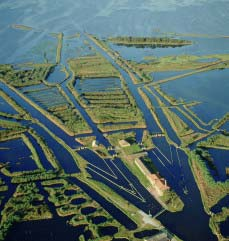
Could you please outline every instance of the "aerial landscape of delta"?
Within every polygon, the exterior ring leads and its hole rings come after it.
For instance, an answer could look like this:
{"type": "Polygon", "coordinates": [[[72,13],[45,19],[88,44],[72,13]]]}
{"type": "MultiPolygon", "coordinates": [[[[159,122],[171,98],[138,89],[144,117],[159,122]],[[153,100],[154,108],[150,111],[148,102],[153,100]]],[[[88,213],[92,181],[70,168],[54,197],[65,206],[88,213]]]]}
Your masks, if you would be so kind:
{"type": "Polygon", "coordinates": [[[229,0],[68,0],[1,0],[0,5],[0,240],[11,241],[172,241],[229,241],[229,0]]]}

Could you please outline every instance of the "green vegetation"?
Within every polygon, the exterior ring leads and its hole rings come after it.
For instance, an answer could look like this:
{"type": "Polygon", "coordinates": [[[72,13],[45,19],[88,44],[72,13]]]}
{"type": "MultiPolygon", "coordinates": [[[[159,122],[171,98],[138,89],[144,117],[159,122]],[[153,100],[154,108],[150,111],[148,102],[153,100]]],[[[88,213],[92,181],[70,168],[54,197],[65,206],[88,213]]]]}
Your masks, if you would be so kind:
{"type": "Polygon", "coordinates": [[[128,147],[124,147],[123,150],[124,151],[126,155],[130,155],[138,153],[142,151],[142,150],[137,143],[134,143],[132,144],[128,147]]]}
{"type": "Polygon", "coordinates": [[[89,148],[93,147],[92,146],[92,142],[96,140],[96,136],[85,136],[87,137],[82,137],[76,138],[76,141],[89,148]]]}
{"type": "Polygon", "coordinates": [[[131,61],[130,64],[134,66],[138,69],[143,70],[147,73],[155,72],[168,71],[174,71],[193,70],[197,70],[203,68],[210,67],[211,65],[218,64],[221,62],[228,61],[229,59],[229,55],[227,54],[213,54],[209,55],[205,55],[201,56],[190,55],[164,56],[159,58],[154,56],[148,56],[144,58],[149,61],[145,63],[138,63],[131,61]],[[208,60],[213,60],[209,63],[208,60]],[[206,60],[206,63],[205,61],[201,60],[206,60]]]}
{"type": "MultiPolygon", "coordinates": [[[[162,196],[158,196],[156,192],[155,193],[154,188],[151,184],[151,188],[149,188],[149,189],[151,193],[158,201],[164,208],[171,212],[175,212],[182,211],[184,207],[184,203],[183,202],[177,194],[172,190],[168,190],[164,191],[162,196]]],[[[156,167],[148,156],[145,156],[140,158],[142,162],[147,169],[151,174],[155,174],[159,172],[158,171],[156,167]]]]}
{"type": "Polygon", "coordinates": [[[56,53],[56,64],[59,64],[61,60],[61,54],[62,50],[63,38],[64,34],[62,33],[52,33],[51,35],[57,38],[58,39],[58,43],[56,53]]]}
{"type": "Polygon", "coordinates": [[[1,114],[2,116],[16,119],[22,119],[26,120],[31,119],[30,114],[28,113],[17,103],[9,96],[2,90],[0,88],[0,97],[1,97],[10,105],[18,112],[18,114],[14,114],[14,115],[7,114],[3,112],[0,112],[0,116],[1,114]]]}
{"type": "MultiPolygon", "coordinates": [[[[110,188],[104,184],[95,180],[91,179],[87,179],[86,182],[87,184],[99,193],[110,202],[118,208],[137,224],[139,229],[143,229],[148,227],[151,228],[160,228],[162,227],[158,220],[154,220],[156,225],[158,226],[156,227],[152,226],[151,224],[147,224],[144,220],[144,217],[140,214],[138,209],[135,206],[119,195],[110,188]]],[[[136,170],[135,175],[142,174],[134,163],[133,162],[134,168],[133,170],[136,170]]],[[[148,181],[145,177],[146,183],[148,181]]],[[[123,163],[127,164],[127,161],[123,163]]],[[[84,182],[86,181],[84,180],[80,180],[84,182]]],[[[132,171],[132,167],[130,170],[132,171]]],[[[143,177],[144,179],[144,174],[143,177]]]]}
{"type": "Polygon", "coordinates": [[[52,65],[50,64],[34,64],[30,65],[26,65],[24,70],[16,70],[10,65],[0,65],[0,78],[1,78],[9,84],[15,87],[22,87],[39,84],[45,79],[51,69],[52,65]]]}
{"type": "Polygon", "coordinates": [[[33,28],[25,25],[15,24],[10,25],[13,27],[11,28],[23,30],[25,31],[29,31],[34,29],[33,28]]]}
{"type": "Polygon", "coordinates": [[[181,137],[192,134],[193,132],[193,130],[189,128],[189,126],[179,117],[172,111],[171,112],[170,108],[163,107],[162,109],[164,113],[169,121],[171,125],[178,135],[180,137],[181,137]]]}
{"type": "Polygon", "coordinates": [[[110,41],[116,44],[121,45],[127,46],[144,47],[151,47],[155,48],[160,47],[179,47],[192,44],[192,42],[187,40],[183,40],[165,37],[141,37],[123,36],[124,37],[118,36],[120,37],[116,37],[108,38],[108,41],[110,41]]]}
{"type": "Polygon", "coordinates": [[[38,168],[39,169],[44,170],[44,168],[41,163],[38,155],[36,150],[33,145],[30,141],[28,137],[24,134],[21,135],[23,141],[31,152],[31,156],[32,158],[35,162],[38,168]]]}
{"type": "MultiPolygon", "coordinates": [[[[0,204],[1,206],[1,202],[4,197],[2,194],[2,192],[4,192],[8,190],[8,187],[2,179],[0,177],[0,194],[1,192],[0,199],[0,204]]],[[[0,166],[1,168],[1,164],[0,166]]]]}
{"type": "Polygon", "coordinates": [[[75,108],[68,105],[59,105],[61,106],[57,106],[51,107],[47,110],[51,113],[56,117],[57,117],[59,122],[60,120],[64,127],[65,127],[71,132],[75,135],[75,134],[90,133],[91,131],[88,125],[79,113],[79,111],[75,108]]]}
{"type": "Polygon", "coordinates": [[[191,151],[189,155],[189,158],[194,175],[199,189],[201,194],[202,200],[204,204],[205,209],[209,214],[209,209],[213,206],[221,199],[229,193],[229,181],[224,182],[224,183],[220,182],[216,182],[213,178],[208,168],[204,159],[205,155],[205,152],[201,149],[196,149],[198,150],[191,151]]]}
{"type": "Polygon", "coordinates": [[[151,173],[157,173],[157,169],[155,165],[154,165],[152,161],[148,156],[145,156],[141,158],[141,160],[142,162],[149,171],[151,173]]]}
{"type": "Polygon", "coordinates": [[[228,121],[229,121],[229,113],[226,113],[218,122],[213,125],[213,129],[218,129],[228,121]]]}
{"type": "Polygon", "coordinates": [[[29,132],[34,138],[40,146],[45,155],[47,159],[54,168],[58,170],[60,169],[60,165],[51,149],[48,146],[43,137],[42,137],[36,133],[33,129],[29,129],[29,132]]]}
{"type": "Polygon", "coordinates": [[[144,130],[143,132],[142,143],[144,147],[148,150],[152,149],[154,146],[152,139],[152,135],[150,134],[148,130],[144,130]]]}
{"type": "Polygon", "coordinates": [[[19,128],[22,127],[20,123],[13,121],[5,119],[0,119],[0,127],[6,128],[9,129],[19,128]]]}
{"type": "MultiPolygon", "coordinates": [[[[1,136],[1,137],[0,141],[5,141],[15,139],[22,139],[23,144],[25,145],[30,152],[31,153],[30,157],[33,159],[36,164],[37,168],[41,170],[44,170],[44,168],[41,163],[38,155],[36,150],[30,141],[28,137],[24,134],[22,130],[17,132],[14,132],[18,129],[14,130],[16,129],[12,130],[8,130],[8,132],[5,131],[5,136],[1,136]]],[[[21,175],[22,172],[12,172],[5,167],[4,168],[4,173],[8,175],[9,176],[17,176],[21,175]]],[[[24,171],[23,173],[28,173],[28,171],[24,171]]],[[[25,132],[25,129],[24,130],[25,132]]],[[[23,152],[23,149],[22,150],[23,152]]]]}
{"type": "Polygon", "coordinates": [[[12,139],[19,138],[23,132],[24,133],[26,130],[26,128],[24,127],[18,126],[18,127],[16,126],[14,127],[12,128],[14,129],[10,129],[0,130],[0,141],[4,141],[12,139]]]}
{"type": "MultiPolygon", "coordinates": [[[[116,130],[122,126],[115,124],[120,123],[121,125],[125,125],[125,128],[133,128],[146,127],[143,119],[142,114],[137,107],[136,103],[129,90],[123,78],[120,75],[120,79],[122,87],[118,87],[111,90],[108,88],[104,90],[103,86],[100,87],[103,89],[93,91],[93,90],[81,92],[82,93],[76,92],[75,86],[75,77],[71,81],[68,86],[70,90],[75,97],[85,109],[95,123],[100,124],[99,128],[103,131],[116,130]],[[106,123],[110,123],[112,125],[102,125],[106,123]]],[[[74,70],[70,62],[70,66],[74,72],[74,76],[78,75],[79,67],[74,70]]],[[[89,76],[94,78],[99,76],[94,71],[91,71],[89,76]]],[[[104,75],[108,77],[113,76],[108,74],[109,69],[106,68],[106,73],[102,72],[104,78],[104,75]]],[[[95,78],[90,80],[92,86],[93,86],[93,82],[97,82],[95,78]]],[[[96,71],[100,71],[99,68],[93,65],[96,71]]],[[[91,56],[86,58],[92,58],[91,56]]],[[[86,84],[89,85],[89,83],[86,84]]]]}
{"type": "MultiPolygon", "coordinates": [[[[101,227],[105,227],[111,225],[117,227],[117,231],[119,231],[120,235],[126,235],[126,230],[116,221],[96,202],[91,200],[88,195],[83,192],[79,187],[74,184],[72,184],[65,179],[52,179],[54,180],[43,181],[42,184],[49,195],[48,199],[56,206],[56,209],[59,216],[70,216],[74,215],[67,223],[75,227],[80,225],[84,225],[86,229],[91,231],[91,239],[96,240],[104,240],[99,231],[101,227]],[[105,221],[101,224],[98,225],[93,223],[92,218],[101,216],[105,217],[105,221]],[[85,215],[82,213],[85,208],[90,208],[94,209],[93,213],[85,215]],[[74,204],[74,200],[81,198],[85,200],[80,204],[74,204]]],[[[82,234],[81,237],[85,237],[82,234]]],[[[106,239],[109,237],[107,235],[106,239]]]]}
{"type": "Polygon", "coordinates": [[[136,68],[129,63],[129,61],[125,60],[119,53],[114,51],[109,48],[106,42],[99,39],[92,35],[88,35],[89,38],[96,44],[101,48],[123,69],[128,73],[133,83],[135,84],[143,82],[145,83],[151,81],[152,79],[151,75],[150,74],[146,74],[146,72],[142,71],[137,68],[136,68]]]}
{"type": "Polygon", "coordinates": [[[108,61],[101,55],[97,53],[96,55],[90,56],[80,57],[76,59],[70,59],[68,62],[70,67],[74,73],[76,78],[87,78],[112,77],[118,77],[119,73],[112,64],[108,61]]]}
{"type": "MultiPolygon", "coordinates": [[[[85,197],[85,196],[80,188],[74,185],[69,184],[66,180],[62,179],[58,180],[51,180],[42,182],[42,185],[45,185],[44,189],[48,192],[49,195],[48,200],[54,204],[57,207],[65,205],[65,215],[63,216],[68,216],[67,213],[66,206],[69,205],[68,211],[71,212],[73,211],[71,210],[74,206],[75,205],[70,205],[72,201],[73,200],[79,198],[85,197]],[[69,192],[68,191],[72,194],[70,195],[66,195],[65,192],[69,192]],[[52,185],[58,185],[58,187],[52,187],[52,185]]],[[[59,209],[56,210],[62,212],[64,211],[60,209],[59,209]]],[[[73,209],[77,212],[78,212],[78,209],[73,209]]],[[[86,199],[88,200],[88,196],[86,199]]],[[[68,214],[71,215],[73,214],[68,214]]]]}
{"type": "Polygon", "coordinates": [[[225,241],[229,239],[225,237],[224,238],[222,234],[221,233],[220,228],[220,224],[225,221],[229,218],[229,208],[224,207],[223,209],[222,207],[222,211],[216,214],[211,216],[210,220],[209,225],[213,232],[214,233],[217,235],[218,240],[220,240],[225,241]]]}
{"type": "Polygon", "coordinates": [[[1,213],[2,216],[0,226],[0,240],[4,240],[7,233],[10,228],[15,222],[28,221],[32,220],[49,219],[53,217],[47,206],[43,201],[44,199],[37,188],[35,183],[28,183],[26,184],[22,184],[18,185],[16,190],[13,195],[5,205],[1,213]]]}
{"type": "Polygon", "coordinates": [[[136,133],[132,131],[130,132],[119,132],[106,135],[107,139],[108,139],[112,146],[115,146],[113,147],[119,146],[119,141],[121,140],[125,140],[131,144],[135,143],[135,141],[136,133]]]}
{"type": "MultiPolygon", "coordinates": [[[[79,112],[74,106],[73,104],[65,94],[63,94],[63,90],[56,87],[35,90],[27,92],[26,91],[24,95],[19,91],[13,87],[10,88],[21,96],[21,97],[35,108],[37,109],[57,125],[70,135],[73,135],[81,133],[90,133],[91,131],[88,125],[79,112]]],[[[27,119],[30,118],[26,116],[27,119]]]]}
{"type": "Polygon", "coordinates": [[[183,202],[177,194],[172,190],[168,190],[164,192],[162,197],[161,198],[161,199],[165,204],[167,207],[169,211],[174,212],[182,211],[184,207],[184,203],[183,202]]]}
{"type": "MultiPolygon", "coordinates": [[[[50,171],[44,170],[45,171],[38,170],[34,170],[36,171],[31,171],[26,173],[22,171],[23,172],[18,173],[18,176],[16,176],[12,177],[11,182],[11,183],[15,184],[20,183],[25,183],[30,182],[43,180],[47,180],[55,178],[59,175],[59,172],[55,170],[55,171],[48,170],[50,171]]],[[[2,168],[2,172],[4,175],[9,176],[4,168],[2,168]]]]}
{"type": "Polygon", "coordinates": [[[229,149],[229,136],[227,136],[222,134],[218,134],[210,137],[205,141],[200,142],[198,143],[198,147],[210,148],[225,149],[229,149]]]}

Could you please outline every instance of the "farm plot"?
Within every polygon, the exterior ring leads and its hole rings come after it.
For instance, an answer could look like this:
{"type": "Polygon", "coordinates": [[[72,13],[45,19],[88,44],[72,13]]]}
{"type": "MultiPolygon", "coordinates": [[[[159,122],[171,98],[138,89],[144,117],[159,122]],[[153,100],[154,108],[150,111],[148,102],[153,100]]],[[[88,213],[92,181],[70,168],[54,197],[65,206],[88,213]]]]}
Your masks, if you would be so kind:
{"type": "Polygon", "coordinates": [[[98,124],[101,131],[107,131],[120,129],[139,128],[145,127],[145,123],[140,111],[137,107],[134,99],[130,93],[126,85],[124,80],[118,71],[109,61],[99,54],[97,53],[96,55],[77,58],[69,60],[69,65],[74,74],[75,79],[69,83],[69,88],[80,103],[86,110],[94,122],[98,124]],[[110,125],[104,125],[108,123],[110,125]]]}
{"type": "MultiPolygon", "coordinates": [[[[111,124],[104,129],[109,129],[118,128],[117,124],[129,124],[124,126],[127,128],[133,127],[131,122],[137,122],[140,120],[138,111],[130,97],[127,92],[124,88],[122,82],[117,78],[97,78],[95,79],[85,79],[77,80],[76,83],[75,88],[80,95],[80,101],[94,121],[95,123],[102,124],[109,123],[111,124]],[[115,123],[116,127],[111,125],[115,123]]],[[[103,126],[100,126],[101,130],[103,130],[103,126]]]]}
{"type": "Polygon", "coordinates": [[[104,57],[97,53],[97,55],[80,57],[76,59],[70,59],[69,62],[70,67],[73,71],[76,77],[83,78],[89,78],[110,77],[118,77],[119,73],[111,63],[104,58],[104,57]]]}
{"type": "Polygon", "coordinates": [[[62,128],[63,128],[67,131],[69,135],[71,135],[90,132],[90,128],[77,109],[70,103],[68,101],[61,93],[59,89],[56,87],[50,87],[52,88],[47,88],[35,89],[34,91],[31,89],[24,92],[26,95],[28,97],[42,108],[49,112],[50,116],[49,117],[55,122],[60,124],[62,128]]]}

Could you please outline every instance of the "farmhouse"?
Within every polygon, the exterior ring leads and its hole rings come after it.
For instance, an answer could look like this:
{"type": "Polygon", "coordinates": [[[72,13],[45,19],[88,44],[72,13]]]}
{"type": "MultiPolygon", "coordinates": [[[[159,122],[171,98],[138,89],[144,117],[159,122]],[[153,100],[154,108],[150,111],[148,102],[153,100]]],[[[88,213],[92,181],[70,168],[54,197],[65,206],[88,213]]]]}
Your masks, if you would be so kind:
{"type": "Polygon", "coordinates": [[[166,180],[165,179],[160,177],[159,174],[153,174],[149,172],[149,171],[144,164],[139,158],[136,158],[135,161],[136,164],[141,171],[147,178],[156,191],[159,196],[162,196],[165,191],[170,189],[170,188],[167,184],[166,180]]]}
{"type": "Polygon", "coordinates": [[[119,143],[120,146],[123,147],[129,147],[130,145],[130,143],[125,140],[120,140],[119,143]]]}

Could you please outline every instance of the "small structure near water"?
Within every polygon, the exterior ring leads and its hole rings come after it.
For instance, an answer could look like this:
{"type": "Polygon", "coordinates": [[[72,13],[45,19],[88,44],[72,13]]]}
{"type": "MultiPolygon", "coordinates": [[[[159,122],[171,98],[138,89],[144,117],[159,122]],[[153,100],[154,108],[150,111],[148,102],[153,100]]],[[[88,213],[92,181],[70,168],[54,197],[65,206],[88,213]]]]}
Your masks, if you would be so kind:
{"type": "Polygon", "coordinates": [[[123,147],[127,147],[131,146],[130,143],[125,140],[120,140],[119,143],[120,146],[123,147]]]}
{"type": "Polygon", "coordinates": [[[92,148],[98,148],[99,144],[96,140],[93,140],[92,143],[92,148]]]}
{"type": "Polygon", "coordinates": [[[154,174],[150,173],[150,172],[144,164],[139,158],[136,158],[135,161],[136,164],[141,171],[147,178],[156,191],[159,196],[162,196],[163,194],[166,190],[170,190],[170,188],[167,184],[167,181],[163,178],[158,175],[160,174],[154,174]]]}

